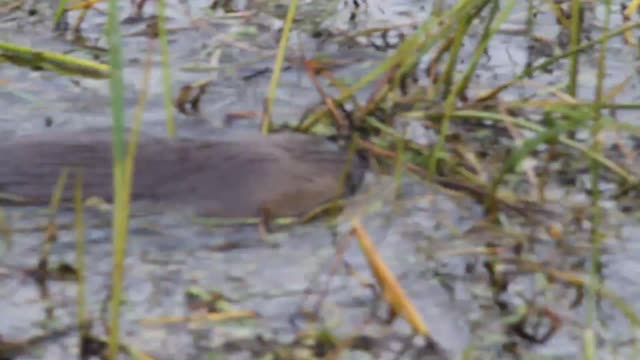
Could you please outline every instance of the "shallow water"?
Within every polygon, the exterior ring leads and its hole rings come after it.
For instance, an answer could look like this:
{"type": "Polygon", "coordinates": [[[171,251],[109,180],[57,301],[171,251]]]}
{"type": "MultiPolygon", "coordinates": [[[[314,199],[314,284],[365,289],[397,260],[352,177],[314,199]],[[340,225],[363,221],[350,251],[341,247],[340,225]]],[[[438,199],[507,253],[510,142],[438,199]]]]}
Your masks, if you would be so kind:
{"type": "MultiPolygon", "coordinates": [[[[227,359],[252,359],[269,347],[256,341],[259,336],[269,345],[291,343],[297,332],[290,319],[301,306],[309,311],[325,293],[318,321],[337,335],[369,334],[377,341],[365,351],[345,353],[343,358],[387,358],[404,345],[397,336],[408,333],[408,327],[401,319],[388,326],[370,314],[378,297],[339,263],[334,277],[330,274],[336,260],[335,236],[323,222],[294,227],[276,236],[278,248],[263,244],[254,226],[208,229],[178,211],[162,211],[134,216],[126,262],[125,303],[122,312],[123,342],[160,359],[201,359],[215,353],[227,359]],[[185,292],[192,287],[221,292],[238,308],[257,311],[259,319],[243,323],[189,323],[146,325],[141,320],[188,314],[185,292]]],[[[506,330],[505,314],[497,308],[483,263],[491,258],[475,254],[473,250],[488,243],[513,244],[517,237],[485,227],[480,203],[410,179],[405,184],[405,199],[396,202],[380,194],[388,192],[389,184],[374,176],[373,190],[363,189],[352,207],[383,205],[362,219],[379,250],[425,318],[436,340],[452,357],[474,343],[478,358],[512,358],[503,346],[516,341],[524,352],[570,360],[581,355],[581,329],[585,321],[585,305],[572,306],[576,291],[565,283],[541,285],[545,280],[534,274],[513,274],[504,302],[515,306],[528,297],[562,317],[563,326],[547,342],[531,345],[506,330]]],[[[260,113],[270,74],[255,75],[271,67],[280,20],[273,17],[273,5],[264,4],[251,19],[206,11],[210,1],[168,2],[168,27],[179,30],[170,34],[172,80],[174,96],[182,85],[205,78],[214,79],[201,102],[201,115],[189,117],[176,113],[181,135],[203,136],[224,130],[257,131],[259,117],[228,121],[227,115],[235,112],[260,113]],[[186,66],[217,66],[218,71],[187,71],[186,66]]],[[[75,78],[3,65],[0,76],[4,86],[0,87],[0,134],[4,139],[23,134],[110,126],[108,81],[75,78]]],[[[14,232],[12,247],[0,251],[0,335],[5,341],[25,339],[45,331],[45,305],[34,283],[18,270],[35,265],[44,231],[34,229],[47,220],[34,209],[7,209],[14,232]]],[[[532,237],[529,252],[549,269],[583,270],[590,224],[574,225],[573,210],[587,203],[582,190],[551,183],[548,194],[559,215],[534,225],[513,214],[505,215],[515,231],[532,237]],[[566,243],[560,244],[544,232],[548,222],[564,225],[566,243]]],[[[640,310],[635,275],[638,271],[637,215],[621,212],[617,203],[611,203],[605,214],[604,284],[636,311],[640,310]]],[[[165,126],[158,44],[143,37],[124,37],[127,112],[131,115],[139,94],[146,49],[153,46],[153,71],[143,123],[146,131],[162,134],[165,126]]],[[[109,215],[90,212],[87,227],[87,291],[90,314],[97,317],[110,287],[111,261],[109,215]]],[[[87,52],[51,32],[50,8],[43,2],[34,17],[20,11],[1,15],[0,38],[24,45],[86,56],[87,52]]],[[[471,88],[471,93],[489,89],[519,73],[527,59],[527,42],[520,36],[499,33],[491,44],[471,88]]],[[[338,30],[418,21],[429,12],[416,1],[369,1],[354,25],[347,22],[350,13],[342,9],[324,21],[325,26],[338,30]]],[[[341,48],[333,43],[323,46],[300,30],[292,35],[290,54],[325,52],[335,58],[352,60],[354,64],[336,70],[335,75],[354,80],[374,67],[386,54],[366,47],[341,48]]],[[[303,68],[294,64],[282,76],[273,119],[294,124],[307,109],[320,100],[303,68]]],[[[626,319],[610,301],[603,301],[600,308],[602,345],[599,358],[633,358],[636,337],[626,319]]],[[[608,44],[607,87],[611,88],[629,76],[629,84],[616,96],[616,102],[638,102],[638,84],[630,65],[637,65],[633,47],[623,46],[619,38],[608,44]]],[[[76,285],[71,282],[52,282],[50,292],[57,326],[73,324],[76,318],[76,285]]],[[[78,353],[76,334],[38,346],[20,359],[65,359],[78,353]]],[[[72,213],[64,212],[56,218],[61,226],[50,262],[73,262],[75,248],[73,232],[62,225],[72,223],[72,213]]],[[[107,16],[93,10],[83,24],[83,34],[93,46],[105,47],[102,29],[107,16]]],[[[593,93],[596,51],[582,57],[580,96],[589,99],[593,93]]],[[[345,255],[346,262],[369,283],[373,280],[353,238],[345,255]]],[[[534,32],[553,38],[559,30],[549,11],[539,14],[534,32]]],[[[540,91],[541,86],[524,84],[504,93],[503,100],[516,100],[540,91]]],[[[532,80],[539,84],[557,84],[566,64],[532,80]]],[[[521,2],[507,26],[522,27],[527,4],[521,2]]],[[[635,121],[637,111],[616,111],[618,121],[635,121]]],[[[144,29],[144,22],[123,24],[124,35],[144,29]]],[[[314,14],[321,10],[303,4],[299,14],[314,14]]],[[[344,214],[339,229],[344,235],[351,218],[344,214]]],[[[462,51],[472,54],[475,40],[472,35],[462,51]]],[[[421,358],[416,345],[403,358],[421,358]]],[[[298,326],[312,326],[314,322],[297,319],[298,326]]],[[[129,13],[128,2],[122,2],[123,15],[129,13]]],[[[154,12],[150,1],[144,14],[154,12]]],[[[99,321],[93,329],[103,335],[99,321]]],[[[621,23],[617,11],[612,23],[621,23]]],[[[364,99],[370,87],[359,95],[364,99]]],[[[104,61],[106,53],[96,53],[104,61]]]]}

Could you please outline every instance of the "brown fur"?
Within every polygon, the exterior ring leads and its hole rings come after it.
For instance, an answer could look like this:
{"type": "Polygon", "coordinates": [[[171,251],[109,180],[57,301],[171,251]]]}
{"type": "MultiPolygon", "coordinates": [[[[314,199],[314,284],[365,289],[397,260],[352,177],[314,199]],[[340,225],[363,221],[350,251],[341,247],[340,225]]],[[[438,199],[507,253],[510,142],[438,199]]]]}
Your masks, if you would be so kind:
{"type": "MultiPolygon", "coordinates": [[[[347,154],[322,138],[292,133],[279,133],[266,136],[255,134],[207,139],[184,139],[170,140],[143,134],[138,142],[132,200],[148,200],[161,203],[193,205],[202,213],[213,216],[230,217],[258,216],[262,207],[275,216],[290,216],[299,215],[344,194],[345,185],[341,182],[343,171],[350,169],[351,176],[346,178],[352,186],[359,184],[363,171],[363,165],[358,161],[348,168],[347,154]]],[[[44,204],[49,201],[55,182],[63,167],[80,168],[84,171],[84,192],[86,196],[97,196],[109,201],[112,199],[112,158],[110,133],[102,132],[68,132],[23,137],[0,145],[0,189],[2,193],[20,196],[35,204],[44,204]]],[[[71,200],[71,186],[67,184],[64,199],[71,200]]]]}

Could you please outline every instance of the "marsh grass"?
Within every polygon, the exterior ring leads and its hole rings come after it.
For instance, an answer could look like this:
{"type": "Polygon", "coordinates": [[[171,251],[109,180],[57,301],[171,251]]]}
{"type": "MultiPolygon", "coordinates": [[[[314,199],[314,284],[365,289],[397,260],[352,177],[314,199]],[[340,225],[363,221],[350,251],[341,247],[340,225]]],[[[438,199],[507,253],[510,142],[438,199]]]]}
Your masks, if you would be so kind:
{"type": "Polygon", "coordinates": [[[69,0],[60,0],[55,10],[54,15],[53,22],[54,24],[58,24],[62,18],[63,14],[65,13],[68,1],[69,0]]]}
{"type": "Polygon", "coordinates": [[[112,122],[112,141],[114,204],[112,216],[112,241],[113,245],[112,276],[112,283],[109,316],[108,359],[116,359],[119,347],[120,325],[120,305],[123,297],[124,261],[127,246],[128,218],[130,206],[129,202],[128,179],[126,179],[126,159],[124,115],[124,93],[122,45],[118,0],[109,0],[108,7],[107,27],[106,31],[109,48],[109,63],[111,68],[110,87],[112,122]]]}
{"type": "MultiPolygon", "coordinates": [[[[596,358],[596,300],[606,298],[635,325],[639,319],[632,307],[603,286],[597,266],[600,262],[601,222],[599,180],[604,174],[615,176],[625,187],[638,183],[637,175],[609,158],[604,152],[599,140],[600,131],[613,129],[634,133],[640,131],[632,125],[619,125],[612,117],[601,114],[605,108],[639,108],[638,104],[623,104],[612,101],[616,88],[607,98],[603,85],[607,41],[637,27],[640,23],[627,23],[617,29],[609,30],[608,19],[601,37],[583,43],[580,2],[573,0],[569,9],[571,16],[566,18],[564,12],[557,11],[558,20],[569,32],[569,48],[523,70],[511,79],[471,98],[466,94],[481,58],[500,28],[512,13],[516,1],[463,0],[419,25],[414,33],[406,37],[385,61],[351,85],[340,89],[340,96],[330,99],[299,123],[298,130],[308,131],[325,118],[342,116],[336,106],[352,101],[355,94],[372,82],[380,82],[367,104],[356,104],[353,119],[357,124],[374,130],[375,136],[362,142],[381,163],[387,162],[394,176],[396,191],[405,172],[412,172],[441,184],[457,184],[458,188],[472,193],[485,203],[490,219],[499,226],[505,219],[503,212],[510,206],[521,210],[524,217],[534,212],[537,206],[544,206],[544,189],[536,203],[524,198],[512,187],[524,174],[521,170],[527,159],[537,158],[544,163],[550,161],[539,156],[539,149],[549,145],[560,156],[568,155],[590,164],[593,217],[591,260],[587,279],[580,273],[571,273],[562,268],[545,268],[540,261],[506,257],[499,254],[489,256],[496,269],[505,264],[511,264],[523,272],[584,289],[588,294],[587,328],[583,332],[583,350],[586,358],[596,358]],[[479,120],[487,121],[497,128],[507,128],[513,139],[507,146],[507,155],[497,164],[477,162],[471,166],[468,160],[462,159],[452,151],[450,139],[452,129],[466,126],[479,120]],[[437,109],[427,108],[417,101],[410,110],[396,111],[397,92],[412,92],[403,86],[421,58],[434,50],[439,50],[430,68],[435,70],[435,85],[428,97],[444,101],[437,109]],[[566,92],[556,89],[542,89],[556,96],[555,100],[531,100],[500,102],[500,95],[514,85],[527,85],[526,77],[535,77],[540,71],[565,60],[569,63],[566,69],[566,92]],[[578,65],[583,52],[599,46],[597,90],[593,101],[575,99],[579,86],[580,69],[578,65]],[[405,133],[397,130],[392,122],[394,116],[411,117],[438,130],[437,142],[431,147],[420,146],[407,139],[405,133]],[[463,69],[460,65],[461,45],[478,21],[483,26],[473,54],[463,69]],[[538,121],[506,111],[515,109],[532,109],[544,111],[547,121],[538,121]],[[587,129],[591,137],[587,142],[575,140],[574,134],[587,129]],[[387,118],[376,117],[373,110],[386,110],[387,118]],[[484,174],[473,173],[478,168],[483,168],[484,174]]],[[[294,0],[289,6],[264,107],[262,132],[271,131],[271,114],[296,5],[294,0]]],[[[126,220],[129,182],[124,181],[114,212],[114,240],[126,237],[126,220]],[[116,225],[125,227],[116,232],[116,225]]],[[[521,326],[530,313],[540,313],[540,309],[524,307],[518,313],[504,314],[504,323],[513,328],[521,326]]],[[[114,288],[112,302],[112,336],[117,340],[116,301],[116,276],[121,269],[114,254],[114,288]]],[[[529,35],[534,22],[534,4],[529,2],[527,25],[529,35]]],[[[473,357],[482,342],[470,346],[463,357],[473,357]]],[[[132,163],[128,161],[124,177],[129,179],[133,176],[132,163]]],[[[135,155],[135,136],[132,136],[128,155],[135,155]]],[[[111,66],[115,75],[118,64],[113,53],[111,66]]],[[[114,155],[115,151],[117,121],[114,117],[114,155]]],[[[474,133],[464,140],[478,139],[474,133]]],[[[553,177],[554,173],[543,173],[544,177],[553,177]]],[[[499,345],[502,340],[488,339],[499,345]]],[[[542,178],[543,184],[554,180],[542,178]]],[[[117,192],[118,178],[114,177],[117,192]]],[[[164,70],[169,64],[163,61],[164,70]]],[[[334,119],[337,124],[343,119],[334,119]]]]}
{"type": "MultiPolygon", "coordinates": [[[[598,283],[602,282],[600,249],[604,235],[601,231],[602,217],[602,209],[600,203],[601,196],[600,191],[600,164],[594,160],[590,161],[592,219],[591,244],[592,248],[591,253],[589,275],[591,283],[598,283]]],[[[591,137],[592,149],[594,153],[601,153],[603,148],[599,135],[602,127],[602,104],[604,100],[604,81],[606,70],[606,56],[607,42],[599,46],[597,62],[597,79],[594,97],[593,110],[594,117],[591,127],[591,137]]],[[[597,324],[597,295],[589,288],[586,297],[587,310],[586,319],[587,328],[583,332],[583,350],[585,359],[590,360],[598,358],[597,353],[597,340],[595,335],[597,324]]],[[[611,0],[604,1],[605,9],[603,30],[609,32],[611,9],[611,0]]],[[[576,30],[572,26],[572,31],[576,30]]]]}
{"type": "MultiPolygon", "coordinates": [[[[404,75],[413,71],[421,56],[427,52],[441,39],[445,38],[455,27],[456,23],[454,19],[467,18],[474,9],[474,5],[480,1],[460,1],[451,9],[438,18],[431,18],[422,24],[398,46],[397,50],[379,65],[359,79],[356,83],[346,89],[342,89],[340,96],[332,100],[336,105],[341,104],[350,99],[367,85],[377,80],[384,75],[391,75],[391,83],[385,84],[377,90],[382,95],[388,95],[391,88],[397,89],[403,80],[404,75]],[[439,21],[441,26],[436,26],[439,21]]],[[[322,107],[305,117],[298,125],[297,130],[307,132],[317,124],[328,112],[328,108],[322,107]]],[[[371,96],[372,99],[382,100],[386,96],[371,96]]],[[[373,110],[376,106],[368,106],[363,107],[373,110]]]]}
{"type": "MultiPolygon", "coordinates": [[[[581,1],[571,0],[568,18],[563,10],[548,2],[562,27],[569,32],[569,49],[525,68],[512,78],[472,97],[467,94],[481,58],[515,6],[517,1],[477,0],[460,0],[447,10],[440,1],[438,9],[398,46],[383,62],[351,85],[332,82],[339,90],[339,96],[325,99],[322,105],[299,122],[298,130],[308,131],[329,117],[337,124],[349,115],[355,124],[374,134],[356,142],[385,170],[394,175],[394,189],[399,192],[401,180],[408,172],[443,186],[469,193],[485,205],[488,221],[495,226],[510,230],[511,210],[517,209],[524,222],[545,205],[544,188],[537,199],[526,198],[515,184],[523,183],[534,184],[523,169],[528,159],[535,159],[548,170],[551,160],[544,155],[552,152],[566,161],[588,164],[591,196],[589,263],[579,271],[569,271],[559,262],[550,265],[526,247],[524,256],[506,255],[500,251],[508,248],[506,244],[486,245],[475,252],[487,258],[494,278],[490,286],[496,299],[505,280],[496,268],[512,266],[520,273],[545,279],[539,291],[546,292],[555,285],[579,288],[587,293],[585,325],[582,329],[583,352],[586,359],[598,359],[598,300],[607,300],[634,326],[640,326],[640,318],[633,307],[604,286],[600,271],[602,242],[605,237],[601,187],[603,178],[610,177],[621,190],[637,187],[637,173],[611,158],[605,151],[601,138],[603,130],[639,135],[640,129],[632,124],[620,124],[611,116],[603,114],[604,109],[640,109],[639,104],[615,102],[616,86],[607,93],[604,84],[608,41],[639,27],[640,22],[628,22],[615,29],[609,29],[611,1],[606,1],[605,25],[600,37],[590,41],[582,42],[581,1]],[[565,62],[564,85],[553,88],[541,87],[541,92],[552,94],[554,98],[501,101],[500,96],[512,87],[532,85],[525,78],[536,76],[548,67],[565,62]],[[580,57],[598,47],[597,85],[593,100],[576,99],[580,83],[580,57]],[[396,117],[409,118],[437,132],[436,142],[426,146],[413,142],[393,123],[396,117]],[[420,59],[434,53],[430,67],[434,85],[426,96],[405,85],[414,73],[420,59]],[[482,159],[474,153],[487,138],[501,140],[501,144],[486,150],[490,153],[504,151],[505,155],[494,161],[482,159]],[[482,31],[471,57],[461,66],[462,46],[479,22],[482,31]],[[360,105],[353,96],[372,83],[378,84],[366,103],[360,105]],[[546,115],[537,118],[524,116],[514,110],[533,110],[546,115]],[[336,108],[350,102],[355,104],[353,113],[346,115],[336,108]],[[450,137],[455,133],[463,133],[461,146],[455,147],[450,137]],[[577,141],[574,135],[580,131],[590,134],[587,140],[577,141]]],[[[150,48],[145,66],[143,85],[128,143],[125,139],[123,99],[122,48],[117,0],[109,0],[108,16],[109,66],[95,67],[80,63],[104,75],[107,70],[110,78],[112,122],[114,207],[112,227],[113,255],[109,326],[109,358],[115,359],[119,348],[119,307],[123,297],[122,287],[130,208],[130,193],[135,169],[134,161],[143,108],[146,99],[151,67],[150,48]]],[[[297,4],[294,0],[289,5],[264,106],[262,132],[270,132],[273,105],[297,4]]],[[[164,0],[159,0],[158,9],[167,135],[174,136],[176,132],[170,94],[169,50],[167,38],[164,0]]],[[[80,174],[75,183],[76,214],[74,227],[77,241],[76,266],[80,274],[84,274],[83,212],[80,174]]],[[[69,65],[60,66],[61,58],[0,42],[0,51],[21,55],[15,57],[52,65],[51,69],[69,69],[69,65]]],[[[513,330],[532,313],[541,314],[540,308],[532,305],[502,313],[502,322],[513,330]]],[[[462,358],[474,358],[485,346],[505,344],[505,334],[492,334],[487,339],[471,342],[462,358]]],[[[83,275],[78,291],[79,320],[83,323],[86,317],[83,275]]],[[[537,10],[533,1],[529,1],[526,33],[531,36],[537,10]]],[[[542,184],[555,182],[553,170],[533,175],[542,184]]],[[[428,333],[426,325],[417,322],[417,333],[428,333]]],[[[527,239],[525,231],[512,236],[527,239]]],[[[241,224],[256,224],[254,218],[241,224]]],[[[567,245],[558,240],[558,248],[567,245]]],[[[365,232],[359,223],[356,230],[365,232]]],[[[60,201],[53,197],[52,206],[60,201]]]]}
{"type": "Polygon", "coordinates": [[[166,117],[166,125],[168,137],[176,137],[176,129],[173,106],[171,87],[171,77],[169,55],[169,46],[167,37],[165,0],[157,0],[158,22],[158,36],[161,48],[163,85],[163,95],[166,117]]]}
{"type": "MultiPolygon", "coordinates": [[[[580,44],[582,36],[582,17],[583,19],[581,1],[577,0],[571,0],[570,35],[570,48],[577,48],[580,44]]],[[[569,79],[567,89],[567,93],[571,96],[575,98],[577,93],[579,68],[579,60],[580,52],[574,52],[569,58],[569,79]]]]}
{"type": "Polygon", "coordinates": [[[54,52],[36,49],[7,42],[0,41],[0,60],[10,62],[16,65],[30,68],[50,70],[58,72],[64,75],[71,75],[82,76],[92,78],[103,79],[109,77],[109,66],[94,61],[54,52]]]}
{"type": "Polygon", "coordinates": [[[79,337],[79,347],[81,350],[83,341],[89,336],[88,318],[89,319],[86,303],[86,278],[85,255],[85,233],[84,210],[83,181],[83,173],[80,169],[75,172],[73,191],[74,211],[74,222],[73,226],[75,237],[75,267],[77,275],[78,288],[77,295],[77,305],[79,337]]]}
{"type": "MultiPolygon", "coordinates": [[[[502,9],[498,15],[498,4],[495,0],[491,7],[489,17],[482,37],[477,46],[469,65],[460,80],[456,82],[452,89],[447,96],[444,107],[444,115],[440,127],[440,133],[438,141],[430,158],[429,169],[431,175],[435,175],[437,167],[437,161],[444,145],[447,136],[449,132],[449,122],[455,106],[455,102],[467,87],[469,80],[476,69],[476,67],[490,40],[499,27],[507,18],[516,2],[514,1],[509,1],[504,4],[502,9]]],[[[451,55],[448,67],[453,68],[448,71],[453,71],[454,65],[458,60],[458,52],[454,51],[451,55]]],[[[462,41],[462,37],[459,31],[454,39],[454,49],[458,48],[462,41]]],[[[478,5],[478,12],[482,11],[489,1],[478,5]]],[[[469,20],[465,22],[465,29],[469,26],[474,17],[468,16],[469,20]]],[[[451,78],[450,74],[447,78],[451,78]]]]}
{"type": "Polygon", "coordinates": [[[68,177],[69,169],[67,168],[63,168],[57,180],[52,193],[49,204],[47,225],[45,239],[40,255],[41,262],[48,264],[48,259],[51,252],[51,248],[57,237],[56,222],[56,216],[60,207],[61,201],[68,177]]]}
{"type": "MultiPolygon", "coordinates": [[[[406,170],[440,184],[461,184],[456,178],[467,185],[457,187],[484,199],[489,219],[498,225],[506,227],[505,205],[521,203],[524,217],[532,216],[536,208],[545,206],[544,184],[555,184],[558,175],[550,167],[552,157],[560,157],[566,162],[584,164],[589,171],[590,185],[586,192],[591,198],[590,224],[591,228],[590,258],[581,273],[569,274],[557,263],[558,268],[544,269],[542,265],[516,261],[516,268],[523,272],[562,280],[587,292],[585,327],[583,333],[583,354],[588,359],[599,358],[596,346],[599,328],[596,303],[603,298],[607,299],[633,324],[637,324],[638,316],[631,306],[603,286],[600,272],[602,264],[600,253],[605,234],[600,188],[603,178],[614,179],[620,193],[638,186],[638,174],[604,151],[602,131],[616,131],[622,136],[638,135],[640,130],[636,125],[618,123],[614,117],[602,113],[606,109],[640,109],[637,103],[619,103],[612,100],[627,84],[626,80],[607,90],[603,87],[606,68],[606,49],[610,39],[630,34],[640,23],[627,20],[619,28],[609,29],[611,2],[605,1],[606,12],[604,26],[599,36],[589,41],[584,41],[583,2],[573,0],[564,8],[553,2],[547,3],[569,40],[567,49],[528,66],[509,80],[470,98],[466,94],[479,60],[511,13],[516,1],[456,1],[451,8],[435,12],[397,47],[382,63],[349,87],[340,89],[340,95],[324,104],[354,103],[356,110],[351,114],[352,120],[367,127],[373,134],[362,143],[370,154],[393,175],[397,186],[406,170]],[[450,140],[451,130],[464,133],[462,146],[472,152],[480,146],[470,142],[483,140],[477,121],[489,122],[492,129],[505,129],[513,138],[506,144],[487,150],[492,153],[502,149],[506,154],[494,163],[471,156],[461,157],[453,150],[461,148],[450,140]],[[554,88],[540,87],[540,93],[553,94],[553,99],[532,99],[506,102],[500,100],[501,94],[514,86],[531,86],[534,82],[525,79],[535,77],[550,66],[564,64],[565,74],[557,74],[566,80],[554,88]],[[437,143],[424,147],[410,141],[394,122],[395,118],[410,118],[438,131],[437,143]],[[592,49],[597,49],[597,84],[593,100],[578,99],[581,73],[580,62],[592,49]],[[429,56],[431,60],[428,69],[434,84],[427,92],[427,97],[433,100],[444,99],[443,103],[432,106],[425,105],[424,94],[406,87],[407,80],[416,69],[417,60],[429,56]],[[461,69],[460,51],[463,40],[467,40],[470,29],[479,23],[485,25],[470,61],[461,69]],[[522,181],[526,173],[532,185],[539,182],[539,198],[533,201],[524,198],[514,185],[522,181]],[[367,104],[358,104],[353,95],[373,82],[379,82],[367,104]],[[546,170],[537,175],[523,170],[528,159],[534,159],[546,170]],[[518,114],[518,110],[544,113],[543,121],[518,114]],[[588,140],[576,140],[576,133],[589,133],[588,140]],[[400,107],[397,102],[400,98],[404,101],[400,107]]],[[[302,120],[298,128],[305,130],[330,117],[336,117],[334,108],[320,106],[302,120]]],[[[532,36],[538,6],[531,0],[527,9],[526,34],[532,36]]],[[[488,138],[506,140],[496,132],[489,131],[488,138]]],[[[632,13],[640,1],[633,1],[625,13],[632,13]]],[[[496,266],[508,260],[501,256],[494,256],[496,266]]],[[[474,344],[463,357],[474,357],[474,344]]],[[[522,313],[518,321],[527,320],[522,313]]],[[[508,326],[521,326],[516,321],[508,326]]]]}
{"type": "Polygon", "coordinates": [[[280,76],[284,62],[289,36],[294,18],[296,13],[297,5],[297,0],[292,0],[289,4],[287,14],[282,31],[276,56],[274,60],[273,71],[265,102],[262,118],[262,132],[265,134],[270,132],[272,127],[272,118],[271,120],[273,106],[273,102],[275,98],[280,76]]]}
{"type": "MultiPolygon", "coordinates": [[[[124,261],[129,223],[130,203],[130,195],[135,173],[135,164],[136,146],[142,126],[142,117],[147,97],[151,74],[152,52],[152,44],[150,40],[145,63],[141,91],[135,110],[132,127],[129,136],[128,147],[124,149],[125,145],[122,140],[113,142],[115,147],[117,143],[124,148],[118,152],[126,151],[126,155],[118,158],[114,155],[114,195],[115,200],[113,212],[113,238],[114,248],[113,277],[111,305],[111,312],[109,346],[109,358],[115,358],[119,344],[117,327],[119,323],[118,319],[119,313],[118,309],[122,296],[122,283],[124,279],[124,261]],[[117,184],[116,169],[120,174],[122,183],[117,184]]],[[[172,116],[167,118],[167,129],[169,138],[175,136],[175,127],[172,116]]],[[[164,60],[163,55],[163,79],[167,80],[169,62],[164,60]]],[[[124,137],[124,129],[121,128],[121,132],[113,136],[124,137]]],[[[114,116],[114,132],[118,120],[114,116]]],[[[123,88],[115,95],[122,94],[123,88]]],[[[169,90],[165,88],[165,94],[169,90]]],[[[133,350],[135,354],[140,352],[133,350]]],[[[117,37],[117,33],[112,35],[117,37]]]]}

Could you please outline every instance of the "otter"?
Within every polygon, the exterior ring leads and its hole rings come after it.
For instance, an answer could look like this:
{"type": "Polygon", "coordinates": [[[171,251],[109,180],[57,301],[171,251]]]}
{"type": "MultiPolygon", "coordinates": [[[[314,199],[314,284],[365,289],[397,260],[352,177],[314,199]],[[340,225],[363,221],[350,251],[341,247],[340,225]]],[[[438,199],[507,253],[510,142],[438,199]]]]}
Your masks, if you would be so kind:
{"type": "MultiPolygon", "coordinates": [[[[350,155],[334,143],[321,137],[291,132],[280,132],[267,135],[253,133],[218,136],[206,139],[183,138],[169,139],[148,134],[141,134],[137,144],[131,197],[132,201],[145,200],[161,204],[187,204],[193,206],[200,215],[220,217],[259,217],[264,209],[276,217],[299,216],[321,205],[354,192],[362,181],[365,168],[363,159],[350,155]]],[[[83,190],[85,197],[95,196],[109,201],[113,200],[111,134],[106,132],[85,130],[21,136],[0,145],[0,193],[21,198],[21,204],[47,204],[62,168],[81,169],[83,174],[83,190]]],[[[72,187],[68,183],[62,195],[63,201],[71,201],[73,197],[72,187]]]]}

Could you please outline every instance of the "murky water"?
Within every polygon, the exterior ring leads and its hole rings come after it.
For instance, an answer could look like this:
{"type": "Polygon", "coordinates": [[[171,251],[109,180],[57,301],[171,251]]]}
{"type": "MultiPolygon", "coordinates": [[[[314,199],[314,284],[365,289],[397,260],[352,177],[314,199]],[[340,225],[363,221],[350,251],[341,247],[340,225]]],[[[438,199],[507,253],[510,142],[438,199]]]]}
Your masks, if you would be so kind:
{"type": "MultiPolygon", "coordinates": [[[[405,345],[399,336],[409,334],[409,327],[400,319],[388,325],[371,314],[378,297],[366,283],[374,281],[354,239],[343,256],[349,267],[336,260],[336,243],[343,241],[350,219],[348,209],[341,219],[337,238],[323,222],[292,228],[277,235],[277,248],[262,243],[254,226],[209,229],[178,212],[162,211],[134,215],[126,264],[125,303],[122,310],[123,342],[158,359],[203,359],[207,358],[254,359],[271,344],[289,344],[298,332],[291,319],[302,309],[310,311],[320,303],[317,326],[324,326],[340,337],[365,334],[377,340],[374,345],[343,353],[345,359],[389,358],[405,345]],[[257,311],[259,318],[237,322],[179,322],[175,324],[146,324],[144,320],[189,314],[185,293],[191,288],[222,292],[237,309],[257,311]]],[[[383,205],[362,219],[383,256],[425,318],[437,342],[453,358],[473,343],[478,358],[510,358],[505,349],[515,341],[525,351],[560,359],[580,357],[582,328],[586,319],[584,301],[575,307],[576,291],[571,286],[539,283],[548,281],[535,274],[513,274],[503,302],[515,306],[529,297],[539,300],[538,308],[560,317],[563,325],[548,341],[537,344],[514,337],[491,291],[489,272],[485,271],[487,257],[473,250],[488,243],[514,245],[518,238],[485,225],[481,207],[476,201],[409,178],[399,201],[380,194],[389,192],[389,181],[375,176],[350,207],[383,205]]],[[[258,116],[228,121],[229,113],[260,113],[270,72],[278,40],[278,6],[260,2],[253,5],[233,4],[243,11],[257,11],[249,17],[233,16],[206,9],[211,1],[167,2],[170,34],[172,87],[175,96],[181,86],[203,79],[212,79],[196,118],[177,114],[180,134],[199,137],[225,130],[258,131],[258,116]],[[193,71],[193,67],[216,69],[193,71]]],[[[59,130],[110,126],[108,82],[31,71],[5,64],[0,71],[0,130],[2,138],[59,130]]],[[[45,323],[45,305],[33,281],[19,270],[35,265],[44,234],[38,227],[47,221],[41,210],[8,208],[9,221],[14,230],[13,245],[0,251],[0,339],[15,342],[45,332],[48,327],[72,325],[76,318],[76,283],[51,282],[50,300],[55,309],[53,323],[45,323]]],[[[530,224],[514,214],[506,215],[515,233],[530,234],[530,250],[548,269],[583,269],[588,250],[589,223],[575,224],[574,209],[586,204],[582,189],[555,186],[547,193],[560,214],[552,222],[563,225],[568,244],[560,244],[545,232],[547,223],[530,224]]],[[[640,250],[636,244],[637,215],[622,211],[611,202],[603,227],[606,237],[604,273],[605,286],[638,312],[637,278],[640,250]]],[[[153,50],[153,69],[143,123],[146,132],[165,132],[159,45],[141,36],[124,36],[126,103],[130,119],[141,88],[146,51],[153,50]]],[[[421,21],[431,9],[418,1],[368,1],[353,24],[348,21],[353,4],[301,4],[300,18],[323,12],[334,13],[318,22],[335,31],[421,21]]],[[[35,16],[16,10],[0,14],[0,40],[87,57],[90,52],[51,32],[51,6],[38,2],[35,16]]],[[[87,290],[90,315],[97,318],[110,288],[111,262],[109,215],[92,211],[87,226],[87,290]]],[[[502,32],[494,38],[469,91],[482,92],[512,78],[522,70],[528,54],[526,38],[502,32]]],[[[355,80],[383,60],[385,53],[363,46],[343,47],[330,42],[324,45],[303,31],[293,31],[289,55],[308,56],[321,52],[354,62],[334,72],[346,81],[355,80]]],[[[294,124],[307,109],[321,101],[303,67],[294,63],[282,76],[273,118],[294,124]]],[[[600,307],[602,358],[633,358],[637,338],[621,310],[605,299],[600,307]]],[[[638,102],[635,50],[616,39],[609,43],[606,87],[611,89],[628,77],[628,85],[616,97],[616,102],[638,102]]],[[[19,359],[65,359],[78,353],[77,336],[73,334],[34,348],[19,359]]],[[[57,218],[61,228],[50,261],[73,263],[75,244],[71,229],[72,213],[64,210],[57,218]]],[[[105,60],[104,13],[91,11],[83,23],[82,32],[97,59],[105,60]]],[[[516,100],[538,93],[546,85],[558,84],[559,65],[554,73],[541,75],[504,93],[503,101],[516,100]]],[[[580,97],[591,98],[595,84],[595,49],[582,56],[580,97]]],[[[538,15],[534,32],[553,39],[560,31],[550,11],[538,15]]],[[[526,3],[518,4],[506,27],[521,28],[526,15],[526,3]]],[[[145,22],[123,23],[123,34],[132,34],[144,28],[145,22]]],[[[615,114],[620,121],[635,121],[637,111],[625,110],[615,114]]],[[[417,344],[401,358],[424,358],[417,344]]],[[[463,51],[471,54],[476,40],[471,36],[463,51]]],[[[296,318],[297,327],[313,326],[315,322],[296,318]]],[[[596,7],[594,23],[602,23],[602,7],[596,7]]],[[[130,13],[128,2],[121,2],[123,15],[130,13]]],[[[153,14],[154,2],[148,3],[144,13],[153,14]]],[[[619,13],[614,11],[613,24],[622,22],[619,13]]],[[[93,330],[104,335],[99,320],[93,330]]]]}

